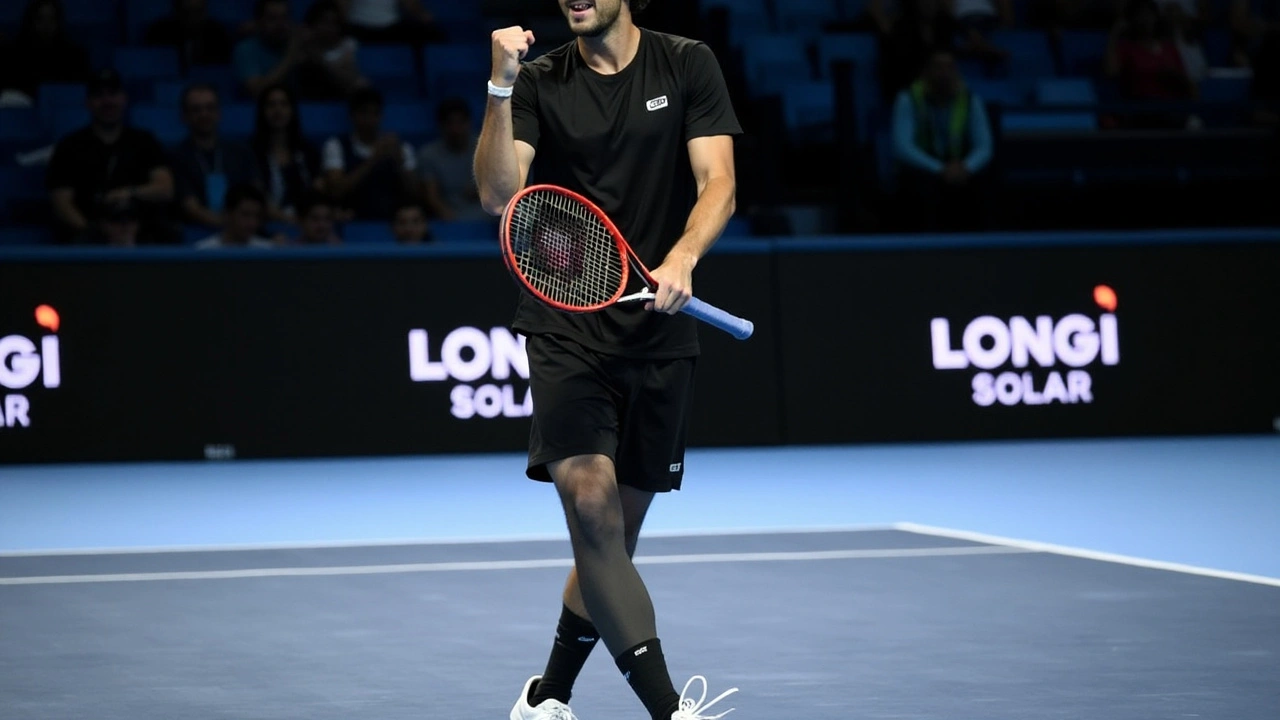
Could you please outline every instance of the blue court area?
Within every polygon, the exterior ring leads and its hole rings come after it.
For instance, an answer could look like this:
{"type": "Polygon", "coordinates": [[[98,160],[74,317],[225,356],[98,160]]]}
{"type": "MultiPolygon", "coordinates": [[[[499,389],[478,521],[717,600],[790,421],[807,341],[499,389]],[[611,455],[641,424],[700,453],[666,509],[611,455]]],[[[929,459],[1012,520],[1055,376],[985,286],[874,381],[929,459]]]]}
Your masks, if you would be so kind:
{"type": "MultiPolygon", "coordinates": [[[[1280,690],[1280,437],[1234,437],[723,450],[690,452],[685,490],[656,502],[637,556],[659,611],[660,633],[678,686],[691,674],[707,675],[713,695],[734,685],[735,718],[1117,718],[1275,718],[1280,690]]],[[[559,609],[558,594],[571,556],[552,489],[523,479],[520,455],[182,464],[6,467],[0,473],[0,695],[7,718],[503,718],[527,676],[540,671],[559,609]]],[[[573,703],[580,718],[644,718],[644,713],[601,648],[588,664],[573,703]]]]}

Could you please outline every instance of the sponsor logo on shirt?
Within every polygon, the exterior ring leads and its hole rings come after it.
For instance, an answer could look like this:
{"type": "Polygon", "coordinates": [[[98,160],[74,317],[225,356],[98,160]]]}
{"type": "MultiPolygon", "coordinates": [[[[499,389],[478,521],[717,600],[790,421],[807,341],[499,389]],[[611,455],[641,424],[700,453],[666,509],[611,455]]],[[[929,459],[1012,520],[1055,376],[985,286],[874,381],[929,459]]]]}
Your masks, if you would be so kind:
{"type": "Polygon", "coordinates": [[[648,111],[652,112],[668,106],[668,99],[666,95],[664,95],[650,100],[645,104],[648,111]]]}

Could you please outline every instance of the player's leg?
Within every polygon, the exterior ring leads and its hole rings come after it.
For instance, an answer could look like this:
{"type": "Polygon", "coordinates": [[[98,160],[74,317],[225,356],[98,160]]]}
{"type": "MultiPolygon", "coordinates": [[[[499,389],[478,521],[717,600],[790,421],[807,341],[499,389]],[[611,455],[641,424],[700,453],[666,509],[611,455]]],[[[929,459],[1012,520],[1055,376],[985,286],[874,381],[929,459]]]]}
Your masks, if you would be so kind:
{"type": "MultiPolygon", "coordinates": [[[[571,569],[564,589],[562,614],[558,623],[555,637],[545,670],[536,685],[529,702],[535,707],[549,698],[567,704],[570,700],[574,685],[587,659],[598,642],[599,636],[583,601],[576,569],[571,569]]],[[[642,525],[654,497],[653,493],[619,485],[619,494],[622,505],[625,541],[628,557],[634,556],[642,525]]]]}

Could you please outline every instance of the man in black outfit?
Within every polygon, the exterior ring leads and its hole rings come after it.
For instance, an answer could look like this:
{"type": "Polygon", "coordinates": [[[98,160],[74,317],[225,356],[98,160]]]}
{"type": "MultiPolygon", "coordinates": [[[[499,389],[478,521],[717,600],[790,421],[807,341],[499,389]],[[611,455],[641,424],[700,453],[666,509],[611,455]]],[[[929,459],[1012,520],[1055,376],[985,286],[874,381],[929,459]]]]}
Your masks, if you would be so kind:
{"type": "Polygon", "coordinates": [[[554,483],[563,504],[575,558],[564,592],[562,614],[545,672],[530,679],[511,713],[512,720],[572,720],[567,704],[575,681],[597,639],[603,639],[616,664],[654,720],[707,720],[704,713],[733,689],[705,704],[675,693],[657,635],[654,607],[632,559],[642,522],[655,494],[680,488],[698,342],[694,319],[677,313],[692,295],[692,271],[726,226],[734,210],[733,136],[741,132],[717,60],[704,43],[637,28],[632,17],[648,0],[558,0],[576,40],[524,64],[534,34],[516,26],[492,33],[493,64],[487,109],[475,157],[475,172],[483,206],[497,215],[535,172],[538,182],[563,186],[595,201],[617,225],[657,280],[656,299],[643,308],[618,304],[598,313],[567,316],[522,296],[512,327],[527,336],[534,409],[527,476],[554,483]]]}
{"type": "Polygon", "coordinates": [[[104,238],[96,231],[102,218],[123,206],[135,208],[141,226],[139,240],[150,243],[175,241],[174,227],[166,209],[174,194],[174,183],[164,149],[151,132],[127,126],[124,119],[127,99],[121,78],[114,70],[107,69],[94,74],[87,86],[87,104],[91,117],[89,126],[66,135],[56,145],[47,170],[46,181],[61,240],[65,242],[105,242],[104,238]]]}

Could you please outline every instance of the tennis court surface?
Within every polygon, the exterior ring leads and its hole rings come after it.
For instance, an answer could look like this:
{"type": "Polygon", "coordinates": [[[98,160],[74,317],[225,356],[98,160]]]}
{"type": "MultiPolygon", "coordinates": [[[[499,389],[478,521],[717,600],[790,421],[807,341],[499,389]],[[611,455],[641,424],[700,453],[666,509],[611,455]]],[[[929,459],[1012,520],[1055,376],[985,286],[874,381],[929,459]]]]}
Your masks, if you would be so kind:
{"type": "MultiPolygon", "coordinates": [[[[637,558],[658,607],[660,631],[678,690],[692,673],[707,675],[712,696],[734,685],[741,690],[719,705],[736,707],[731,719],[916,718],[923,720],[1070,718],[1141,720],[1172,718],[1274,719],[1280,709],[1280,582],[1112,562],[1035,545],[989,541],[965,533],[899,525],[838,531],[666,535],[642,539],[637,558]]],[[[7,720],[171,720],[176,718],[502,720],[527,676],[541,671],[559,609],[556,599],[570,560],[567,541],[536,540],[280,547],[266,549],[8,554],[0,559],[0,716],[7,720]]],[[[580,680],[572,705],[581,720],[644,720],[646,716],[600,645],[580,680]]]]}

